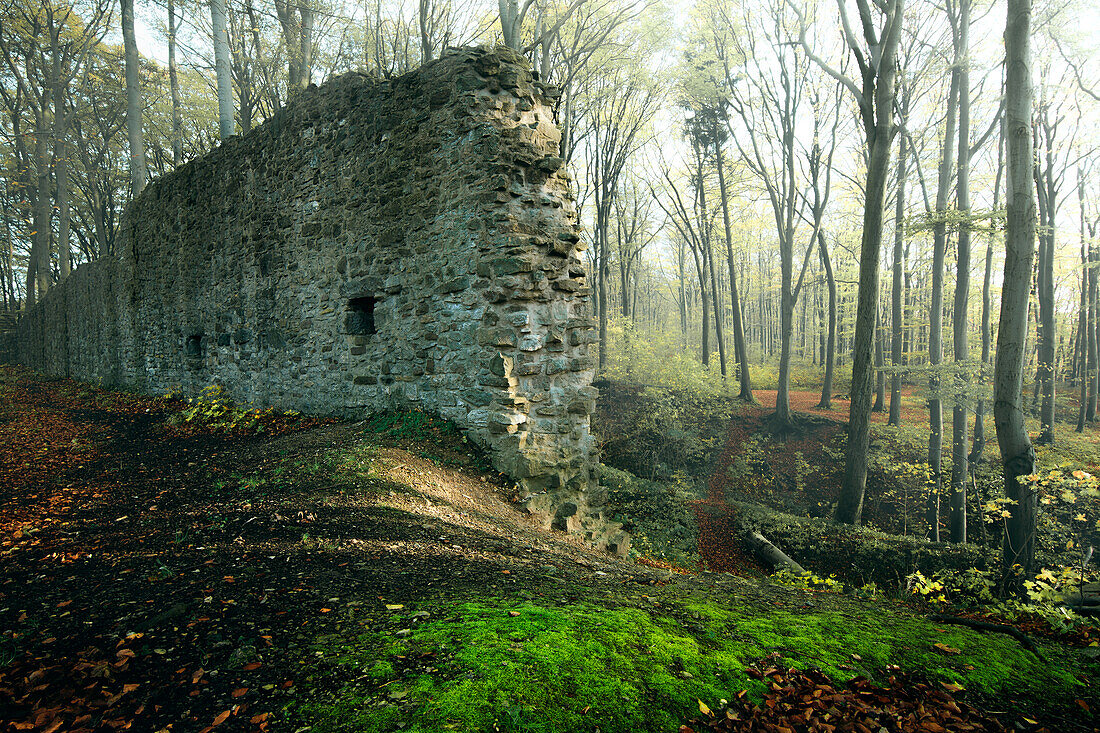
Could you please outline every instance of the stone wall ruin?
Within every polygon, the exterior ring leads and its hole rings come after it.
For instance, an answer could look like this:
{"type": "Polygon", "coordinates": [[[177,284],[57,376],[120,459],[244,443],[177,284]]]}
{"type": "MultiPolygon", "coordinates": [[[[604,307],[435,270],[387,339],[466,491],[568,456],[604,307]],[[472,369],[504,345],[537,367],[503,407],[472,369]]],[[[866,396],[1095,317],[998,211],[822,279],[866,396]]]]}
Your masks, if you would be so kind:
{"type": "Polygon", "coordinates": [[[584,276],[569,181],[558,151],[560,134],[552,118],[553,91],[535,83],[524,58],[507,50],[462,49],[401,78],[379,81],[353,72],[306,91],[263,125],[152,183],[129,207],[120,231],[119,255],[82,266],[31,309],[18,326],[20,361],[50,374],[138,387],[157,394],[178,385],[188,394],[218,383],[236,400],[312,413],[359,416],[385,408],[417,406],[455,421],[476,443],[489,448],[496,468],[518,480],[528,507],[552,526],[586,534],[591,541],[625,552],[627,537],[602,518],[603,495],[595,478],[597,453],[589,422],[595,398],[590,295],[584,276]]]}

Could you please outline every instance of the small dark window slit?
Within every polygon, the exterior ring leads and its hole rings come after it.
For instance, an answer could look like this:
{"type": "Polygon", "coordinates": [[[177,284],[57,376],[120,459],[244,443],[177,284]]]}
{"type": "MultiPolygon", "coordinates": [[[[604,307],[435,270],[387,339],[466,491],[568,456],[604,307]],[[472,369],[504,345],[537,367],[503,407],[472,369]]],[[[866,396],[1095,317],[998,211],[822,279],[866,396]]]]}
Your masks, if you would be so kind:
{"type": "Polygon", "coordinates": [[[203,334],[192,334],[186,338],[184,346],[184,352],[186,357],[191,358],[202,358],[203,354],[202,340],[203,334]]]}
{"type": "Polygon", "coordinates": [[[348,310],[345,322],[347,335],[372,335],[377,333],[374,314],[376,298],[369,296],[348,299],[348,310]]]}

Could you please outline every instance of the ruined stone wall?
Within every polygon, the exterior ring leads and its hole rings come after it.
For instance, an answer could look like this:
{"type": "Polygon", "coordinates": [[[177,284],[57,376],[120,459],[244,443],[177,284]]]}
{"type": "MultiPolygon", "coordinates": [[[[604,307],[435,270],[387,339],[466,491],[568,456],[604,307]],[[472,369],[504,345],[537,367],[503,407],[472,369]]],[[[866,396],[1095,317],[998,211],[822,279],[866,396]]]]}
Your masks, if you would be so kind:
{"type": "Polygon", "coordinates": [[[588,423],[596,395],[588,347],[593,335],[572,201],[547,92],[534,82],[523,58],[505,50],[459,50],[404,77],[379,82],[353,73],[307,91],[258,129],[152,183],[132,204],[121,226],[121,256],[81,267],[23,318],[18,335],[21,361],[51,374],[134,384],[154,393],[179,385],[189,394],[219,383],[237,400],[315,413],[357,416],[388,407],[418,406],[456,421],[478,443],[490,448],[497,468],[519,480],[530,506],[554,526],[589,533],[595,542],[623,545],[600,516],[602,498],[594,477],[595,447],[588,423]]]}

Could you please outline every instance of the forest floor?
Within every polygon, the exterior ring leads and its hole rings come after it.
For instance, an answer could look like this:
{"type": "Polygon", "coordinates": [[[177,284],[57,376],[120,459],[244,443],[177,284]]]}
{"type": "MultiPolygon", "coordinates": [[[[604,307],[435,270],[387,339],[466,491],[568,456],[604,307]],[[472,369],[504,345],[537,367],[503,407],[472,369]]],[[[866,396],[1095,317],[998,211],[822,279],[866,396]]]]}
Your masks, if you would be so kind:
{"type": "Polygon", "coordinates": [[[797,589],[723,573],[677,574],[594,552],[573,537],[544,531],[510,501],[511,487],[454,433],[439,425],[341,423],[272,415],[257,424],[264,432],[220,434],[173,420],[183,405],[0,367],[0,731],[63,731],[597,730],[1030,731],[1095,730],[1099,672],[1093,651],[1042,640],[1042,660],[1009,637],[931,623],[904,605],[797,589]]]}

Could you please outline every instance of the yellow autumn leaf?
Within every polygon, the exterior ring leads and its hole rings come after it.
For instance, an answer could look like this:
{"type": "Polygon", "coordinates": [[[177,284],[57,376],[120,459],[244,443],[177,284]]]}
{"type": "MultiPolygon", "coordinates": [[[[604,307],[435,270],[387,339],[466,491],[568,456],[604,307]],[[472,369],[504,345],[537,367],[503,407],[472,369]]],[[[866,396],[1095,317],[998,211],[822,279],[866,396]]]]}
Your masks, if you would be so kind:
{"type": "Polygon", "coordinates": [[[711,710],[700,700],[702,699],[697,699],[699,709],[702,714],[707,716],[711,716],[712,714],[711,710]]]}

